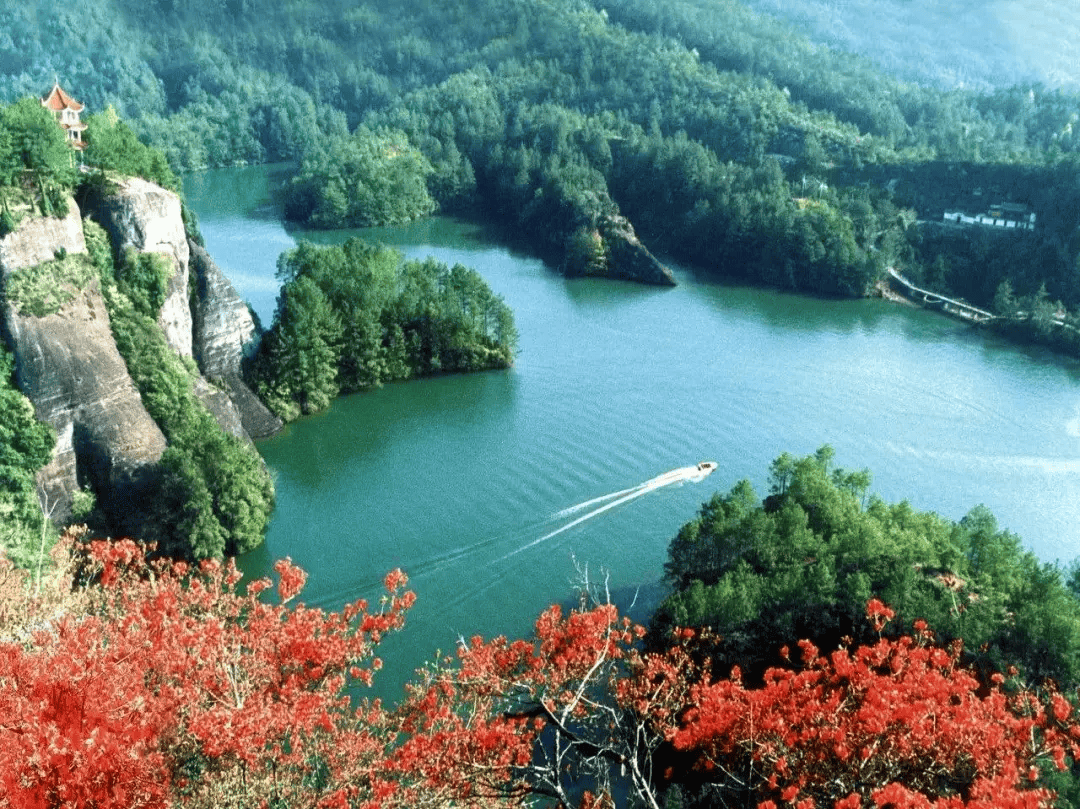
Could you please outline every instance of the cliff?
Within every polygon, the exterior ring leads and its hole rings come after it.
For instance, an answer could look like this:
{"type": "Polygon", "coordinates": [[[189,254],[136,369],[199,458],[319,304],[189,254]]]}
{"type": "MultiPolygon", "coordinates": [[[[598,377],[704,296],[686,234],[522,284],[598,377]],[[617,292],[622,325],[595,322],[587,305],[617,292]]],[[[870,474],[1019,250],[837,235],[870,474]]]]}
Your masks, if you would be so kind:
{"type": "Polygon", "coordinates": [[[569,277],[589,276],[609,278],[663,286],[675,286],[676,282],[670,270],[655,258],[639,239],[631,222],[618,211],[618,207],[607,195],[590,192],[585,194],[580,204],[577,226],[566,236],[563,245],[562,272],[569,277]]]}
{"type": "Polygon", "coordinates": [[[117,185],[98,187],[88,198],[88,214],[101,224],[109,235],[117,254],[131,248],[139,252],[157,252],[169,259],[174,268],[165,301],[158,316],[158,322],[170,346],[182,356],[193,356],[193,335],[191,314],[188,303],[189,249],[181,212],[181,202],[177,195],[145,180],[130,177],[117,185]]]}
{"type": "Polygon", "coordinates": [[[626,217],[619,215],[610,215],[602,218],[597,225],[608,251],[610,264],[612,268],[611,277],[649,284],[665,286],[675,286],[676,282],[670,270],[656,259],[638,238],[632,225],[626,217]]]}
{"type": "Polygon", "coordinates": [[[224,430],[239,436],[262,438],[279,430],[282,424],[247,388],[239,375],[242,359],[255,337],[255,325],[248,308],[203,248],[186,238],[179,196],[140,178],[130,178],[119,184],[95,191],[89,198],[90,215],[104,227],[118,253],[127,249],[164,255],[174,267],[166,296],[157,320],[171,348],[182,356],[195,358],[205,379],[220,384],[224,390],[205,384],[196,384],[196,393],[224,430]],[[196,295],[188,297],[192,279],[196,295]]]}
{"type": "MultiPolygon", "coordinates": [[[[3,311],[4,336],[15,357],[17,384],[34,405],[37,418],[52,425],[58,437],[51,462],[38,473],[39,498],[45,511],[59,522],[68,518],[73,494],[87,484],[98,493],[100,505],[120,534],[137,532],[142,524],[144,503],[156,480],[156,464],[166,447],[166,439],[145,409],[112,337],[110,322],[96,279],[53,314],[42,317],[21,314],[5,296],[3,311]]],[[[52,259],[61,250],[73,255],[86,253],[79,209],[72,200],[68,216],[63,219],[28,219],[0,242],[0,278],[5,288],[12,274],[52,259]]]]}
{"type": "Polygon", "coordinates": [[[255,322],[249,309],[205,249],[189,241],[190,269],[196,279],[196,289],[193,305],[193,344],[196,361],[204,377],[223,386],[238,412],[244,432],[252,438],[261,438],[274,434],[283,427],[281,420],[268,409],[245,384],[242,378],[242,362],[253,347],[257,338],[255,322]]]}
{"type": "MultiPolygon", "coordinates": [[[[89,485],[114,534],[142,535],[160,473],[158,464],[168,442],[146,410],[114,340],[98,280],[92,277],[81,289],[68,289],[69,300],[55,312],[38,317],[23,311],[5,294],[2,307],[4,338],[14,355],[18,385],[33,404],[38,418],[54,426],[58,439],[51,462],[38,473],[39,500],[57,523],[69,518],[74,492],[89,485]]],[[[255,336],[255,327],[247,308],[201,248],[194,248],[185,235],[179,197],[146,181],[133,179],[89,194],[82,213],[73,201],[64,219],[29,217],[0,241],[0,289],[5,289],[13,273],[38,266],[59,255],[76,256],[87,252],[80,214],[91,216],[105,228],[118,251],[127,248],[166,255],[172,267],[167,294],[157,319],[170,347],[182,356],[196,358],[206,378],[197,377],[193,388],[223,429],[240,436],[271,434],[280,425],[238,379],[245,348],[255,336]],[[193,252],[195,256],[195,295],[188,294],[193,252]]]]}

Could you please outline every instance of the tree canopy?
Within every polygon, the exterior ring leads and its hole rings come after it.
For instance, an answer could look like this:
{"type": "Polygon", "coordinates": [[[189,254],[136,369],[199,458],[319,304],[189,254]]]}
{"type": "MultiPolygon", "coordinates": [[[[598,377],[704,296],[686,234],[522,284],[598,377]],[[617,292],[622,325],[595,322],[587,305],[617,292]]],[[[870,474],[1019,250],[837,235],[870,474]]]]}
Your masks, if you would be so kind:
{"type": "Polygon", "coordinates": [[[322,247],[305,242],[280,256],[278,273],[283,283],[273,323],[265,336],[247,374],[262,397],[286,420],[327,408],[338,392],[352,392],[418,376],[510,367],[518,339],[511,311],[475,271],[460,265],[448,267],[433,260],[405,261],[399,252],[351,238],[340,246],[322,247]]]}
{"type": "Polygon", "coordinates": [[[435,210],[436,203],[429,193],[426,181],[433,169],[422,153],[410,144],[404,133],[386,130],[372,131],[360,126],[348,137],[336,138],[318,152],[305,155],[300,171],[292,180],[286,202],[286,215],[315,227],[331,228],[372,226],[398,224],[429,214],[435,210]]]}
{"type": "Polygon", "coordinates": [[[770,494],[760,500],[747,480],[737,483],[727,494],[716,493],[670,543],[665,571],[675,590],[657,611],[653,629],[661,639],[672,626],[708,627],[724,638],[715,651],[720,668],[738,663],[751,678],[777,662],[776,651],[790,637],[806,638],[827,651],[837,647],[844,637],[870,640],[862,614],[868,598],[878,597],[895,609],[901,627],[919,618],[930,623],[945,642],[962,639],[969,662],[989,672],[1015,664],[1032,682],[1050,679],[1070,689],[1080,683],[1080,602],[1068,588],[1066,570],[1039,560],[983,506],[976,506],[959,523],[914,508],[907,502],[890,504],[869,493],[869,471],[850,472],[833,466],[833,451],[825,446],[813,455],[799,458],[783,453],[770,466],[770,494]]]}

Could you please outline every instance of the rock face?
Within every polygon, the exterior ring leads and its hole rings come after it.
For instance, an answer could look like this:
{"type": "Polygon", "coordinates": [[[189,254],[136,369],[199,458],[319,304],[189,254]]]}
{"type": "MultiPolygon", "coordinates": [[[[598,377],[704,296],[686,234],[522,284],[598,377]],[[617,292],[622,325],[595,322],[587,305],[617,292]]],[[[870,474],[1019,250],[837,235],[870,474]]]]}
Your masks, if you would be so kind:
{"type": "Polygon", "coordinates": [[[564,274],[570,277],[588,276],[618,279],[663,286],[675,286],[676,282],[670,270],[658,261],[639,240],[630,221],[619,213],[618,206],[606,193],[587,192],[584,196],[576,225],[564,235],[562,269],[564,274]]]}
{"type": "Polygon", "coordinates": [[[670,270],[657,260],[638,238],[629,220],[620,215],[608,215],[601,218],[597,225],[608,251],[609,273],[610,277],[663,286],[675,286],[676,282],[670,270]]]}
{"type": "Polygon", "coordinates": [[[196,384],[195,392],[223,429],[239,437],[265,437],[281,429],[281,422],[246,388],[239,373],[245,349],[255,337],[255,325],[246,306],[203,248],[189,241],[184,230],[179,196],[143,179],[132,178],[96,193],[91,199],[92,216],[101,223],[118,249],[160,253],[170,259],[174,268],[158,320],[169,345],[181,356],[195,357],[206,379],[220,383],[224,390],[205,384],[196,384]],[[194,273],[197,289],[194,301],[189,301],[189,279],[194,273]]]}
{"type": "MultiPolygon", "coordinates": [[[[281,429],[282,423],[248,388],[242,378],[242,362],[257,338],[255,323],[247,306],[205,250],[193,242],[189,242],[190,270],[195,275],[197,292],[193,309],[193,347],[195,358],[205,378],[223,384],[229,392],[228,398],[235,405],[243,431],[254,439],[274,434],[281,429]]],[[[226,415],[219,407],[208,405],[220,422],[226,415]]]]}
{"type": "MultiPolygon", "coordinates": [[[[67,518],[73,494],[87,484],[100,493],[99,502],[120,533],[138,534],[145,516],[146,495],[157,481],[157,463],[166,447],[165,437],[146,411],[113,340],[108,315],[95,280],[57,313],[42,318],[19,315],[9,303],[4,303],[4,336],[15,356],[18,385],[34,405],[37,417],[53,426],[59,438],[51,462],[38,474],[39,494],[45,509],[59,522],[67,518]]],[[[64,219],[29,219],[0,242],[0,272],[6,275],[50,259],[61,246],[70,253],[85,252],[79,210],[72,201],[70,214],[64,219]]]]}
{"type": "Polygon", "coordinates": [[[71,254],[85,253],[86,249],[79,207],[72,201],[69,205],[68,214],[63,219],[34,217],[24,219],[16,230],[0,240],[0,273],[4,279],[10,272],[52,260],[62,250],[71,254]]]}
{"type": "Polygon", "coordinates": [[[195,276],[197,290],[193,320],[195,357],[203,374],[210,379],[219,379],[231,373],[239,373],[247,349],[255,338],[255,325],[247,306],[203,247],[190,242],[191,269],[195,276]]]}
{"type": "MultiPolygon", "coordinates": [[[[12,305],[0,299],[1,334],[14,354],[18,386],[33,404],[38,418],[54,426],[58,439],[51,462],[38,473],[38,488],[43,507],[57,523],[69,518],[74,493],[89,485],[116,535],[144,536],[160,477],[159,462],[168,442],[146,410],[113,339],[109,317],[96,279],[56,313],[43,317],[19,314],[12,305]]],[[[84,204],[89,214],[102,224],[118,248],[163,253],[175,267],[158,321],[170,345],[179,355],[197,358],[206,378],[195,379],[194,390],[224,430],[241,437],[270,435],[282,426],[243,383],[240,374],[244,352],[256,336],[252,315],[204,250],[187,242],[178,196],[146,181],[133,179],[92,193],[84,204]],[[195,273],[198,293],[189,305],[189,270],[195,273]]],[[[70,254],[86,252],[80,211],[73,201],[64,219],[28,217],[0,242],[0,280],[17,271],[52,259],[62,250],[70,254]]]]}
{"type": "Polygon", "coordinates": [[[182,356],[192,356],[192,319],[188,302],[189,248],[182,218],[180,200],[177,195],[143,179],[130,177],[114,187],[95,193],[90,200],[93,217],[105,228],[119,253],[128,248],[141,252],[157,252],[169,258],[174,268],[165,301],[159,314],[158,321],[166,336],[169,345],[182,356]]]}

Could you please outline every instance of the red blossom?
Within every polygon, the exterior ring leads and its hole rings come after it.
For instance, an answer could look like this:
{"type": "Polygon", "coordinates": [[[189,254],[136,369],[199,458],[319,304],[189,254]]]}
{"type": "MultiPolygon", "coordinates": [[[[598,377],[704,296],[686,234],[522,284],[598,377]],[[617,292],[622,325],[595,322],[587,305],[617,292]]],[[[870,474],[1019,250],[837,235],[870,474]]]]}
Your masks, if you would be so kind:
{"type": "MultiPolygon", "coordinates": [[[[254,806],[285,802],[296,806],[349,802],[371,791],[371,773],[396,725],[378,705],[353,709],[345,695],[346,677],[370,678],[375,634],[401,627],[404,616],[403,598],[376,614],[354,604],[338,615],[286,604],[299,594],[307,575],[287,560],[278,563],[280,605],[268,605],[258,598],[269,582],[258,581],[241,593],[236,565],[211,561],[192,571],[186,565],[147,561],[136,542],[89,543],[83,571],[100,584],[84,591],[77,612],[60,613],[25,642],[0,643],[0,807],[75,806],[124,809],[165,806],[179,800],[186,807],[223,805],[224,796],[254,806]],[[322,761],[321,788],[312,791],[311,762],[322,761]]],[[[28,616],[39,609],[25,588],[17,597],[28,616]]],[[[9,601],[0,607],[0,615],[14,607],[9,601]]]]}
{"type": "MultiPolygon", "coordinates": [[[[804,667],[801,671],[769,670],[763,688],[749,689],[731,680],[695,686],[691,703],[668,733],[676,747],[697,758],[701,770],[754,773],[760,798],[790,803],[797,798],[847,809],[864,805],[906,807],[988,807],[980,796],[991,788],[998,805],[1049,806],[1049,792],[1039,787],[1037,760],[1047,759],[1064,768],[1067,741],[1060,728],[1070,727],[1071,705],[1058,693],[1048,696],[1049,712],[1035,694],[1020,692],[1007,699],[999,690],[984,694],[977,679],[957,664],[958,652],[929,645],[930,632],[923,626],[917,638],[903,637],[849,651],[841,649],[823,658],[811,644],[802,644],[804,667]],[[940,795],[941,784],[956,784],[957,793],[940,795]],[[961,799],[959,786],[964,784],[972,797],[961,799]]],[[[876,623],[887,619],[892,611],[878,601],[868,604],[868,618],[876,623]]]]}
{"type": "Polygon", "coordinates": [[[305,585],[307,576],[306,572],[293,564],[290,558],[286,557],[285,559],[279,560],[274,564],[274,570],[279,574],[278,595],[283,604],[289,602],[299,594],[305,585]]]}
{"type": "MultiPolygon", "coordinates": [[[[959,662],[959,649],[935,647],[929,627],[916,625],[914,635],[824,654],[811,643],[800,641],[802,667],[767,670],[761,687],[746,687],[737,669],[716,681],[697,659],[709,632],[676,632],[669,647],[649,654],[636,646],[642,632],[608,604],[567,613],[555,606],[542,613],[530,639],[473,638],[456,656],[429,666],[394,710],[346,696],[350,683],[368,683],[382,661],[373,654],[379,638],[400,627],[413,597],[400,570],[386,576],[387,595],[376,612],[358,600],[331,614],[295,603],[307,577],[287,559],[277,563],[279,604],[264,603],[265,579],[240,590],[235,564],[207,563],[195,570],[163,561],[147,562],[138,544],[119,542],[90,544],[86,572],[101,585],[78,591],[45,588],[38,599],[0,562],[0,807],[211,807],[230,805],[391,809],[422,805],[525,807],[541,794],[586,809],[614,807],[607,783],[616,770],[625,780],[624,791],[649,806],[660,806],[651,768],[658,749],[666,747],[665,779],[687,772],[733,797],[730,804],[801,809],[1043,809],[1053,797],[1040,783],[1040,762],[1063,768],[1080,754],[1080,731],[1072,705],[1063,695],[1002,688],[1003,677],[987,690],[959,662]]],[[[879,630],[893,614],[882,602],[870,601],[867,617],[879,630]]]]}

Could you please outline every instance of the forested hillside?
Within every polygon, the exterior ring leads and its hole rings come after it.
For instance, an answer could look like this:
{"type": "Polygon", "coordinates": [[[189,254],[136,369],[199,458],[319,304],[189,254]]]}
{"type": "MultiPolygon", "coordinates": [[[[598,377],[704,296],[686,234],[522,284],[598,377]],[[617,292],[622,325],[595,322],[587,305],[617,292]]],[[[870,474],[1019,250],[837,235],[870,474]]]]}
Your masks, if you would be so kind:
{"type": "Polygon", "coordinates": [[[501,3],[292,3],[285,6],[239,0],[208,4],[171,0],[109,4],[93,0],[78,11],[45,2],[30,9],[8,3],[9,32],[0,46],[0,94],[41,93],[55,73],[94,109],[110,103],[179,170],[243,162],[296,160],[300,169],[286,208],[289,215],[314,226],[398,221],[429,212],[479,206],[530,234],[537,248],[577,271],[601,271],[608,258],[602,221],[625,213],[648,245],[709,272],[803,291],[862,296],[894,265],[914,280],[991,307],[999,290],[1012,325],[1074,350],[1069,311],[1080,305],[1075,182],[1077,99],[1067,91],[1028,86],[983,92],[905,84],[863,59],[828,49],[736,2],[617,0],[601,5],[579,0],[501,3]],[[980,232],[938,232],[943,212],[954,208],[976,215],[1003,202],[1035,213],[1034,230],[987,242],[980,232]],[[1057,312],[1056,324],[1037,329],[1028,314],[1040,308],[1057,312]],[[973,200],[974,174],[988,169],[997,177],[973,200]]]}
{"type": "Polygon", "coordinates": [[[963,0],[850,0],[841,4],[827,0],[746,0],[749,7],[788,21],[817,41],[864,56],[891,73],[907,79],[947,88],[959,85],[982,90],[1035,83],[1076,89],[1080,83],[1077,55],[1077,35],[1080,31],[1080,8],[1071,3],[1047,3],[1036,0],[996,0],[974,3],[963,0]]]}

